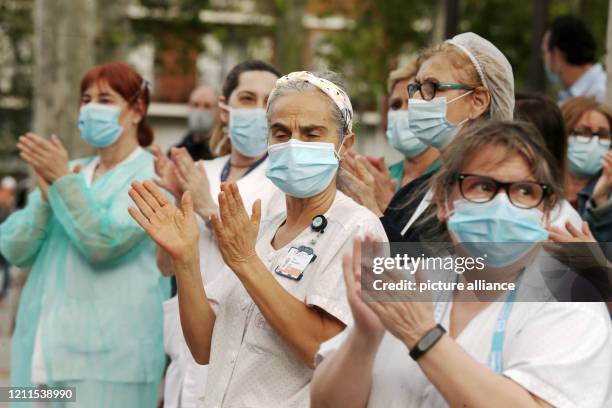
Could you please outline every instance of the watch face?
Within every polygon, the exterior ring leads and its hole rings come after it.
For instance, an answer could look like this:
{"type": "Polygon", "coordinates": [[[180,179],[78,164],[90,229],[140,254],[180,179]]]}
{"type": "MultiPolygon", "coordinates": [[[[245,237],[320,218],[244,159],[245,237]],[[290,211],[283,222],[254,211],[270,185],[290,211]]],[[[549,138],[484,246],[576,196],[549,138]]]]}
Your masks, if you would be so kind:
{"type": "Polygon", "coordinates": [[[313,227],[317,228],[321,226],[322,224],[322,218],[319,216],[317,216],[313,219],[312,223],[313,227]]]}
{"type": "Polygon", "coordinates": [[[431,347],[433,342],[437,339],[440,334],[438,328],[433,329],[435,330],[430,330],[422,339],[419,343],[419,348],[423,350],[426,350],[431,347]]]}

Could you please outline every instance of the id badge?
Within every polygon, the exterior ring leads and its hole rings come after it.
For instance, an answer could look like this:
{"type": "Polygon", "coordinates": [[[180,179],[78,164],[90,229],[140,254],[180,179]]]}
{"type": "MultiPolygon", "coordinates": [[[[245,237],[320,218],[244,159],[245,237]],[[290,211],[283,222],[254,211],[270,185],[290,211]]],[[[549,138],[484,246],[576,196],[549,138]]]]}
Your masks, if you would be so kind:
{"type": "Polygon", "coordinates": [[[284,259],[281,264],[276,267],[275,272],[279,275],[298,281],[302,278],[304,272],[307,266],[317,258],[312,248],[305,246],[301,246],[299,247],[291,247],[289,250],[287,255],[284,259]]]}

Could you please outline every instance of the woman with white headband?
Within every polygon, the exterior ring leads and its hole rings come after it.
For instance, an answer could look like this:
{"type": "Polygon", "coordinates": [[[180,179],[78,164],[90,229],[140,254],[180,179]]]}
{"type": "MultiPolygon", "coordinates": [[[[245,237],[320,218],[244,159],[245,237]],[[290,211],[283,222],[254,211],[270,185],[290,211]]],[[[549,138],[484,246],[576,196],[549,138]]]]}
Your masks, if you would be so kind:
{"type": "Polygon", "coordinates": [[[352,126],[353,113],[349,97],[333,75],[294,72],[278,80],[267,104],[269,136],[267,177],[285,194],[286,211],[260,223],[260,202],[255,202],[250,219],[235,184],[224,185],[219,196],[220,216],[212,215],[211,221],[223,258],[229,269],[224,273],[237,278],[223,283],[220,291],[203,285],[199,272],[198,233],[190,192],[183,196],[180,211],[151,183],[135,184],[131,194],[140,211],[131,208],[130,213],[156,242],[170,254],[176,272],[182,328],[191,352],[198,364],[210,364],[203,406],[309,407],[309,384],[312,376],[315,356],[320,344],[341,332],[350,321],[351,314],[345,295],[340,255],[350,249],[354,237],[370,233],[383,236],[384,231],[377,217],[336,190],[336,175],[339,163],[355,141],[352,126]]]}
{"type": "MultiPolygon", "coordinates": [[[[462,33],[451,39],[436,45],[421,54],[417,62],[419,68],[414,82],[408,86],[409,100],[407,114],[410,131],[423,143],[441,150],[465,127],[486,119],[509,120],[513,119],[514,97],[514,83],[512,67],[501,51],[487,40],[473,33],[462,33]]],[[[397,192],[389,204],[381,219],[390,242],[410,241],[422,241],[424,232],[431,230],[432,226],[419,223],[421,216],[432,200],[426,186],[434,173],[432,172],[418,178],[405,186],[397,192]]]]}
{"type": "MultiPolygon", "coordinates": [[[[221,107],[220,120],[214,129],[210,149],[220,156],[211,160],[202,160],[195,163],[185,149],[172,148],[168,159],[159,148],[154,148],[156,171],[160,177],[157,183],[173,194],[176,201],[180,202],[183,192],[190,191],[200,226],[200,263],[203,281],[208,285],[218,279],[227,280],[223,273],[224,263],[211,227],[206,222],[212,213],[218,213],[217,197],[224,182],[235,182],[241,190],[245,205],[250,209],[256,199],[261,199],[262,215],[274,214],[284,209],[282,194],[266,177],[268,128],[265,109],[270,93],[281,74],[272,66],[262,61],[252,60],[239,63],[230,70],[224,81],[219,102],[221,107]]],[[[199,398],[205,393],[204,387],[208,366],[198,364],[191,355],[182,333],[179,314],[178,297],[174,296],[164,303],[164,349],[170,360],[164,380],[164,408],[188,408],[197,406],[199,398]]],[[[174,271],[164,251],[158,248],[157,255],[159,269],[165,276],[174,275],[174,271]]]]}

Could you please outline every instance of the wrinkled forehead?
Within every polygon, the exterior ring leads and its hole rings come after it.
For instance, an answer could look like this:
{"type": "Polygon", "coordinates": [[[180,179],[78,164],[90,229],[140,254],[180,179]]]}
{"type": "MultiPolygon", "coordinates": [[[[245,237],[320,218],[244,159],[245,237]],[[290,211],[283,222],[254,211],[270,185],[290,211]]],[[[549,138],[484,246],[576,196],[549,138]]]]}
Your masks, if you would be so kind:
{"type": "Polygon", "coordinates": [[[416,81],[421,82],[421,83],[427,80],[437,80],[438,82],[455,83],[460,83],[464,80],[465,74],[462,69],[455,68],[454,64],[449,60],[450,56],[446,54],[442,51],[422,62],[416,75],[416,81]]]}
{"type": "Polygon", "coordinates": [[[282,95],[278,96],[270,108],[268,114],[270,125],[276,123],[280,123],[289,127],[294,126],[324,126],[329,129],[337,130],[337,126],[334,120],[333,111],[333,102],[324,94],[318,90],[308,90],[304,91],[292,91],[282,95]]]}

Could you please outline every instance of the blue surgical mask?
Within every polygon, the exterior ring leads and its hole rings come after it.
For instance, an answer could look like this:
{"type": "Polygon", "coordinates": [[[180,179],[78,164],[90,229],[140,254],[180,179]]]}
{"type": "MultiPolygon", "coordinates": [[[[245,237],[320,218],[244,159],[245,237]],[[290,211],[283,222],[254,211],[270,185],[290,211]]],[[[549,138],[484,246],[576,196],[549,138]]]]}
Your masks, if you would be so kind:
{"type": "Polygon", "coordinates": [[[556,85],[560,84],[560,80],[557,74],[553,72],[547,64],[544,64],[544,68],[547,78],[551,84],[556,85]]]}
{"type": "Polygon", "coordinates": [[[313,196],[323,191],[332,181],[337,171],[339,164],[339,160],[333,143],[313,142],[305,142],[292,139],[287,142],[268,146],[268,166],[266,175],[278,188],[289,196],[302,198],[313,196]]]}
{"type": "Polygon", "coordinates": [[[417,156],[427,149],[429,147],[418,140],[409,128],[408,117],[407,111],[399,110],[394,111],[390,110],[388,113],[387,128],[386,135],[391,146],[400,152],[405,156],[411,158],[417,156]]]}
{"type": "Polygon", "coordinates": [[[571,173],[580,177],[591,177],[598,173],[602,168],[602,162],[603,158],[610,148],[610,140],[600,141],[598,136],[594,136],[589,139],[582,136],[570,136],[568,143],[568,159],[571,173]]]}
{"type": "Polygon", "coordinates": [[[259,108],[232,108],[224,104],[218,105],[230,113],[229,124],[229,137],[233,147],[234,147],[242,154],[249,157],[259,157],[267,150],[268,126],[265,109],[259,108]]]}
{"type": "Polygon", "coordinates": [[[482,256],[486,254],[485,263],[495,267],[501,267],[509,265],[515,262],[533,248],[536,242],[546,240],[549,234],[542,226],[543,213],[536,208],[522,209],[515,206],[509,201],[507,194],[501,192],[490,201],[485,203],[477,203],[462,199],[454,201],[454,210],[447,222],[447,227],[468,251],[475,256],[482,256]]]}
{"type": "Polygon", "coordinates": [[[445,97],[439,97],[428,101],[417,99],[409,99],[408,106],[408,114],[409,128],[420,141],[426,145],[439,149],[445,147],[453,138],[458,132],[462,125],[469,119],[466,119],[458,124],[453,124],[449,123],[446,117],[447,111],[447,105],[473,92],[469,91],[447,102],[445,97]]]}
{"type": "Polygon", "coordinates": [[[119,123],[120,107],[113,105],[107,105],[90,102],[80,108],[78,125],[81,135],[86,142],[98,148],[103,148],[111,145],[118,139],[123,130],[119,123]]]}

